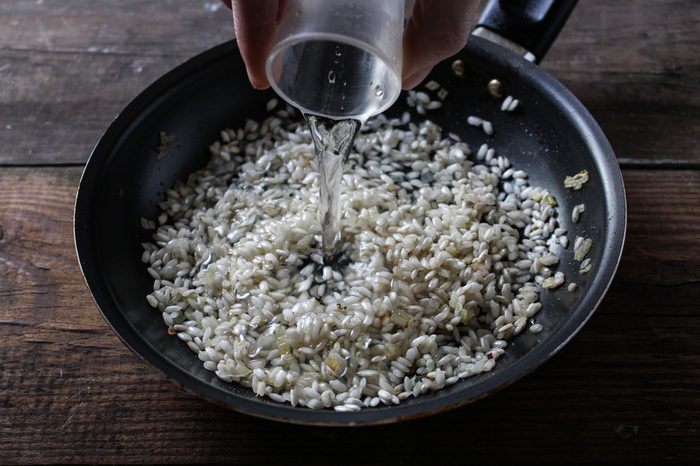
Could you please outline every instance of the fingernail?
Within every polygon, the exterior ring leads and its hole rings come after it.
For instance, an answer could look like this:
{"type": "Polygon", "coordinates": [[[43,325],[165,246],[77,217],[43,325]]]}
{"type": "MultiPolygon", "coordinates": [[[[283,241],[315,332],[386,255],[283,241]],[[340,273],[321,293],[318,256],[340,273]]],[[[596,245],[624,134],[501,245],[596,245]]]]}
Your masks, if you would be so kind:
{"type": "Polygon", "coordinates": [[[432,67],[423,67],[415,71],[405,78],[403,80],[403,89],[411,89],[418,85],[429,73],[432,69],[432,67]]]}
{"type": "Polygon", "coordinates": [[[251,84],[254,89],[259,90],[263,90],[269,88],[270,86],[267,80],[266,79],[262,79],[258,76],[253,76],[249,74],[248,76],[251,84]]]}

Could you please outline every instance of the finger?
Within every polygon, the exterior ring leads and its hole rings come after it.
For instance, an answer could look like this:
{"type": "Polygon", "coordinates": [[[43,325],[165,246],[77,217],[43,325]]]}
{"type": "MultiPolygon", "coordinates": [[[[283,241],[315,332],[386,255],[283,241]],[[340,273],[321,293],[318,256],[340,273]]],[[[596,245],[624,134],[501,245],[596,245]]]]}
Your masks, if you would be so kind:
{"type": "Polygon", "coordinates": [[[475,19],[479,2],[475,0],[416,0],[413,10],[405,29],[403,40],[403,87],[407,89],[414,87],[422,81],[437,63],[459,51],[466,43],[473,23],[475,19]]]}
{"type": "Polygon", "coordinates": [[[279,0],[260,0],[256,1],[244,0],[233,0],[232,5],[235,33],[242,56],[246,66],[249,79],[253,87],[257,89],[266,89],[269,85],[264,68],[266,58],[270,49],[279,24],[281,5],[279,0]]]}

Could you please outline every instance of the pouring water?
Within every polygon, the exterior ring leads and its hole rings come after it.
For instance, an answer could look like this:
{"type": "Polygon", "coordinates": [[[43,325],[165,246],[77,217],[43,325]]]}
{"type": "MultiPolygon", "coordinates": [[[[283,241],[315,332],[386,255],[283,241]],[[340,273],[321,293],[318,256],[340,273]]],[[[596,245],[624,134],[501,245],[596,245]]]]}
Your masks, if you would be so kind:
{"type": "Polygon", "coordinates": [[[313,0],[288,0],[276,39],[266,62],[266,72],[273,89],[286,101],[301,110],[311,129],[320,175],[319,219],[323,228],[322,239],[325,261],[330,262],[339,253],[341,240],[340,217],[340,195],[343,167],[352,147],[354,139],[364,121],[390,107],[397,99],[401,90],[402,40],[404,14],[404,2],[359,2],[352,0],[332,2],[313,0]]]}

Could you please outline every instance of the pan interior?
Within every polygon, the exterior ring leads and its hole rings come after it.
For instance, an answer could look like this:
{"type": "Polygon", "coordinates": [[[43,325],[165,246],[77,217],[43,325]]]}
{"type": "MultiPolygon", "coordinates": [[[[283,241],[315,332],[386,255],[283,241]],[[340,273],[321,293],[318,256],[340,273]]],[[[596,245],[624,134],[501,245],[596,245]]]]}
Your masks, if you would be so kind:
{"type": "MultiPolygon", "coordinates": [[[[235,47],[230,45],[213,50],[206,58],[187,63],[151,86],[124,111],[95,149],[82,180],[76,214],[76,234],[81,265],[101,311],[128,344],[151,362],[161,361],[160,368],[197,392],[230,405],[258,414],[279,411],[280,418],[304,422],[337,422],[339,413],[294,409],[255,397],[250,390],[220,381],[213,373],[204,369],[195,354],[181,341],[167,334],[161,315],[148,306],[144,296],[152,289],[152,281],[141,261],[142,243],[150,240],[150,233],[141,228],[140,218],[156,219],[166,188],[206,164],[209,156],[208,146],[218,138],[220,129],[241,127],[246,118],[261,119],[265,114],[265,104],[275,94],[251,90],[235,47]],[[161,131],[174,137],[161,158],[156,151],[161,131]]],[[[582,129],[587,122],[550,92],[547,81],[538,81],[537,68],[514,57],[498,57],[499,51],[476,39],[459,57],[466,64],[463,77],[453,74],[449,60],[436,68],[428,79],[434,79],[450,92],[441,109],[429,113],[427,117],[463,138],[475,150],[484,142],[509,158],[515,167],[527,171],[532,182],[552,190],[559,204],[560,222],[568,231],[570,240],[582,234],[594,240],[590,254],[595,270],[580,277],[571,246],[562,252],[559,269],[578,284],[578,291],[569,294],[564,287],[555,292],[542,292],[543,309],[536,319],[545,329],[537,335],[526,332],[515,338],[492,372],[464,380],[439,392],[405,400],[399,407],[369,409],[362,422],[379,422],[419,414],[477,399],[532,370],[563,344],[588,318],[604,293],[618,260],[622,242],[610,242],[623,234],[624,205],[614,201],[622,188],[613,167],[612,153],[593,143],[591,134],[582,129]],[[496,78],[503,84],[504,94],[520,99],[521,106],[512,113],[500,111],[500,101],[488,94],[487,83],[496,78]],[[592,178],[582,191],[565,190],[563,177],[587,169],[592,178]],[[470,114],[492,121],[495,131],[493,138],[465,122],[470,114]],[[586,210],[579,224],[571,224],[570,213],[573,206],[585,202],[586,210]]],[[[388,113],[399,115],[406,109],[404,95],[388,113]]],[[[361,419],[348,414],[342,419],[361,419]]]]}

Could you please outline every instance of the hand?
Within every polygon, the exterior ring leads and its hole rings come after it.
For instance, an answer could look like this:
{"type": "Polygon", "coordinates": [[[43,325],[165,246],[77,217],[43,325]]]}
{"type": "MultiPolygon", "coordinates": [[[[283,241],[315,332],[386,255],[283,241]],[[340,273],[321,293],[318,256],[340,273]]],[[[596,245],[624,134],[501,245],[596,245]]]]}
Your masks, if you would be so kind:
{"type": "MultiPolygon", "coordinates": [[[[416,0],[410,17],[405,27],[403,41],[403,65],[402,76],[404,88],[409,89],[419,84],[429,73],[436,64],[460,50],[465,45],[475,19],[478,0],[416,0]]],[[[235,32],[251,84],[258,89],[264,89],[270,86],[263,67],[277,28],[280,22],[285,0],[224,0],[225,4],[233,10],[235,32]]]]}

